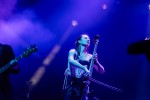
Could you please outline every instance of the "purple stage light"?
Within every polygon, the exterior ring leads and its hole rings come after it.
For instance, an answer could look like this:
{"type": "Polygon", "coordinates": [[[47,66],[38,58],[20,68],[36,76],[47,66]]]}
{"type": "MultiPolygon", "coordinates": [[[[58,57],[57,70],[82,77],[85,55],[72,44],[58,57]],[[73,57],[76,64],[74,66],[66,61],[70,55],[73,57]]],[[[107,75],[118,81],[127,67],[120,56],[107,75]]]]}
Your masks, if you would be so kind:
{"type": "Polygon", "coordinates": [[[37,18],[37,21],[35,21],[35,17],[33,21],[32,19],[34,18],[30,17],[33,16],[33,13],[29,13],[31,14],[22,14],[14,15],[10,18],[12,19],[6,20],[8,21],[2,20],[0,22],[0,43],[9,44],[13,46],[14,47],[18,45],[25,45],[34,43],[39,44],[47,43],[51,41],[53,37],[53,33],[51,32],[49,28],[45,27],[42,22],[39,22],[37,18]]]}
{"type": "Polygon", "coordinates": [[[14,9],[15,9],[15,5],[17,4],[17,0],[0,0],[0,19],[2,19],[6,18],[11,15],[14,9]]]}
{"type": "Polygon", "coordinates": [[[72,26],[74,26],[74,27],[78,25],[78,22],[76,20],[72,20],[72,26]]]}
{"type": "Polygon", "coordinates": [[[103,10],[105,10],[109,7],[105,4],[102,4],[101,6],[103,10]]]}

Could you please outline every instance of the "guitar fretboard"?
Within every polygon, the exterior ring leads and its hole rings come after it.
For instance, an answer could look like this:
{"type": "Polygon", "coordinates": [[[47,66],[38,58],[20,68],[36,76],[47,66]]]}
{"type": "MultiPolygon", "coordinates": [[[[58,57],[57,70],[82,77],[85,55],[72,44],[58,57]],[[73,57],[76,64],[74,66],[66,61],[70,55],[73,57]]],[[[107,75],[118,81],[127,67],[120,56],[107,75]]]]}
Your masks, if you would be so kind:
{"type": "Polygon", "coordinates": [[[1,68],[0,69],[0,74],[7,70],[7,69],[11,67],[11,64],[9,63],[7,64],[1,68]]]}

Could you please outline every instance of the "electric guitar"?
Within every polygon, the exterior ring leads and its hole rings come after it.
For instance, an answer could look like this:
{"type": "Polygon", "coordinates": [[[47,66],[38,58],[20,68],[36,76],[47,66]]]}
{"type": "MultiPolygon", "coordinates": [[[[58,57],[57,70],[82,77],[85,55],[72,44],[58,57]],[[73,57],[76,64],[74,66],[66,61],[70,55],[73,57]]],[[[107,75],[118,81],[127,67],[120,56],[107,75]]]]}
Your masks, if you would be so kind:
{"type": "Polygon", "coordinates": [[[20,60],[26,57],[27,57],[32,54],[32,53],[37,51],[37,49],[36,45],[31,45],[31,46],[25,49],[22,54],[14,59],[13,59],[8,63],[2,67],[0,69],[0,74],[4,72],[8,69],[13,65],[19,61],[20,60]]]}

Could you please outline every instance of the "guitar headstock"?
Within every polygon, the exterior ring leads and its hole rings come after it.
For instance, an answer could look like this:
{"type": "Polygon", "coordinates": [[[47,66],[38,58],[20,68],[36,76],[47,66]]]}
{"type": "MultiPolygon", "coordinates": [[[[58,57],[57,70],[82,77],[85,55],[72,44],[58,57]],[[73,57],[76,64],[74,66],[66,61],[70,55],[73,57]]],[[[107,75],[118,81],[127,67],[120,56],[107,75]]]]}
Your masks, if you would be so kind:
{"type": "Polygon", "coordinates": [[[98,35],[96,35],[93,40],[94,43],[97,44],[98,44],[100,36],[98,35]]]}
{"type": "Polygon", "coordinates": [[[37,52],[38,49],[36,45],[34,45],[36,44],[32,45],[24,50],[23,52],[19,57],[20,59],[24,57],[27,57],[33,53],[33,52],[37,52]]]}

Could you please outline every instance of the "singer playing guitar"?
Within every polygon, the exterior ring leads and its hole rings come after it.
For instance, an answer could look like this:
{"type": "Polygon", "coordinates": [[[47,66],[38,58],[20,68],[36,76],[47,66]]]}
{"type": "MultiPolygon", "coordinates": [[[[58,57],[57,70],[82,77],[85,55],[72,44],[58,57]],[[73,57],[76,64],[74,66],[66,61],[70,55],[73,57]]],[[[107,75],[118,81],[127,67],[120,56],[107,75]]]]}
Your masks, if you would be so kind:
{"type": "Polygon", "coordinates": [[[66,70],[65,71],[65,77],[63,87],[63,100],[88,100],[88,95],[84,95],[84,88],[86,84],[90,84],[91,83],[87,80],[85,80],[85,77],[89,76],[90,72],[89,69],[91,58],[94,57],[94,64],[93,66],[96,71],[101,73],[102,75],[105,72],[104,67],[98,62],[97,55],[95,52],[93,56],[91,53],[90,55],[88,51],[90,44],[90,39],[88,35],[87,34],[83,34],[76,40],[75,45],[75,49],[71,49],[69,52],[68,59],[68,66],[66,70]],[[82,97],[85,96],[87,97],[82,97]]]}

